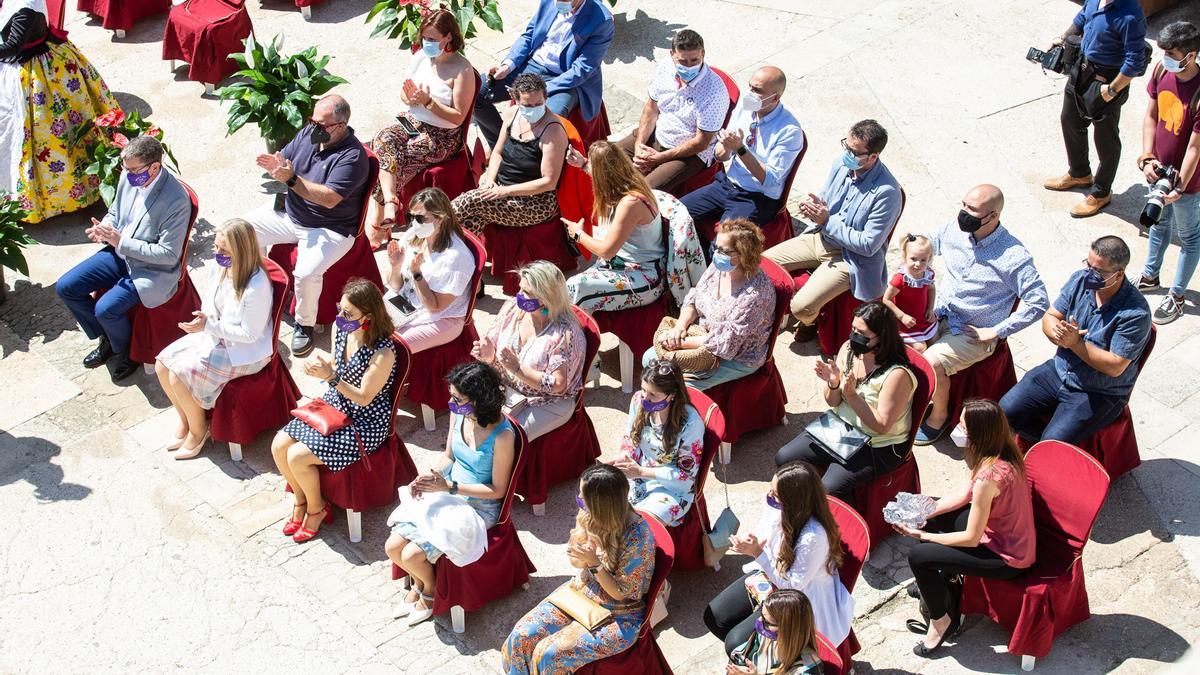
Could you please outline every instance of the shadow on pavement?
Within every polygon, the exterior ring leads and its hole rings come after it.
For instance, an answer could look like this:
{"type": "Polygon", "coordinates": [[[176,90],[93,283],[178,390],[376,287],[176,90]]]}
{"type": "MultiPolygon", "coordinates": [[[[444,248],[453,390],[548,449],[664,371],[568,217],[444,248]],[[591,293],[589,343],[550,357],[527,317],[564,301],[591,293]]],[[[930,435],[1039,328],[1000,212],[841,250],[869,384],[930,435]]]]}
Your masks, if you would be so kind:
{"type": "Polygon", "coordinates": [[[0,432],[0,487],[16,483],[19,479],[34,486],[36,499],[43,502],[84,500],[93,490],[86,486],[65,482],[63,469],[49,460],[61,453],[61,447],[38,437],[15,437],[5,432],[0,432]]]}
{"type": "Polygon", "coordinates": [[[654,59],[652,49],[656,47],[668,49],[675,33],[681,29],[686,28],[688,24],[671,22],[651,17],[643,10],[639,9],[632,15],[619,6],[614,13],[614,38],[608,49],[605,60],[606,63],[632,63],[640,57],[654,59]]]}

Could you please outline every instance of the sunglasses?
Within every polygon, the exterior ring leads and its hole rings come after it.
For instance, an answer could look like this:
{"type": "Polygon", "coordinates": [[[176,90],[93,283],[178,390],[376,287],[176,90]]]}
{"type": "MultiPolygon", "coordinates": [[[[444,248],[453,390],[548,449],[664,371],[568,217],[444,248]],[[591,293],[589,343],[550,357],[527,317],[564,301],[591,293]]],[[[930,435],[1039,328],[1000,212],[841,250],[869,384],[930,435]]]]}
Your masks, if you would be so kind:
{"type": "Polygon", "coordinates": [[[873,153],[869,152],[858,153],[848,146],[846,138],[842,138],[840,142],[842,148],[847,151],[851,152],[852,155],[856,157],[865,157],[873,153]]]}
{"type": "Polygon", "coordinates": [[[677,367],[675,363],[672,361],[664,359],[652,359],[647,366],[659,375],[668,376],[674,374],[677,367]]]}

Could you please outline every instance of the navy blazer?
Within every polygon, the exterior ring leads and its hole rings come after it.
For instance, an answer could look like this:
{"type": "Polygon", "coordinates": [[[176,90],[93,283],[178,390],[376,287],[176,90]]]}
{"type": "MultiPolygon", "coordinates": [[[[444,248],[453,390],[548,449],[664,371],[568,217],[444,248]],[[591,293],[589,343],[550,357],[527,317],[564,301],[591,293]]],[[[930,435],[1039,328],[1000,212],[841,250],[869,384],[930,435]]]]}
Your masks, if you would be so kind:
{"type": "MultiPolygon", "coordinates": [[[[571,90],[578,90],[580,108],[585,120],[596,118],[602,102],[602,62],[614,34],[614,24],[611,12],[602,0],[586,0],[581,7],[572,27],[573,40],[566,43],[566,48],[559,56],[559,67],[562,73],[547,82],[548,95],[571,90]]],[[[557,15],[554,0],[541,0],[538,10],[522,34],[512,46],[505,60],[512,62],[512,72],[520,72],[532,56],[544,42],[557,15]]]]}

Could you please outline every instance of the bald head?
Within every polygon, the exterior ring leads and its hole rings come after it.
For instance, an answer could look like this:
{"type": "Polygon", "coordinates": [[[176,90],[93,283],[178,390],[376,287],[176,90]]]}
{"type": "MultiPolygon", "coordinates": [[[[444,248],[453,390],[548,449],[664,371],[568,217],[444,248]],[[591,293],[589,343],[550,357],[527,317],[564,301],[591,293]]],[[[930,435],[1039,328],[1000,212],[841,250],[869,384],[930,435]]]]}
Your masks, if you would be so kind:
{"type": "Polygon", "coordinates": [[[762,115],[766,115],[777,107],[781,100],[783,92],[786,86],[786,77],[781,69],[773,66],[764,66],[757,69],[749,78],[748,89],[762,99],[762,105],[758,112],[762,115]]]}
{"type": "Polygon", "coordinates": [[[327,115],[332,118],[332,121],[338,123],[348,123],[350,116],[350,107],[347,101],[339,95],[331,94],[320,99],[317,103],[314,110],[314,117],[320,120],[319,113],[323,116],[327,115]]]}
{"type": "Polygon", "coordinates": [[[969,191],[963,201],[973,206],[984,212],[994,212],[998,214],[1002,211],[1004,204],[1004,197],[1002,191],[996,186],[989,184],[982,184],[976,186],[969,191]]]}

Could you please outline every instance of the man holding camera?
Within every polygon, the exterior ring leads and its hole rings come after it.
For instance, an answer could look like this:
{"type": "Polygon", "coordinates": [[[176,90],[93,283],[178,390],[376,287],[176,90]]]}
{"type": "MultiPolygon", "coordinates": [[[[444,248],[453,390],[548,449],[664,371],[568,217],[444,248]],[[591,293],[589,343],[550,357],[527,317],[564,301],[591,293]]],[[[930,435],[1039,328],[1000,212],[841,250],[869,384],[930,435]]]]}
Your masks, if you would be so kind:
{"type": "Polygon", "coordinates": [[[1152,186],[1165,177],[1174,178],[1167,193],[1160,197],[1163,207],[1160,219],[1143,223],[1149,224],[1149,248],[1145,267],[1137,284],[1138,290],[1145,291],[1159,288],[1159,273],[1174,230],[1178,232],[1182,246],[1173,284],[1152,317],[1154,324],[1170,324],[1182,314],[1184,307],[1184,292],[1200,258],[1200,175],[1196,171],[1200,155],[1200,95],[1200,67],[1196,62],[1200,47],[1200,29],[1190,22],[1178,21],[1164,27],[1158,37],[1158,44],[1164,53],[1162,61],[1154,70],[1146,89],[1151,99],[1143,124],[1143,153],[1138,159],[1138,165],[1152,186]]]}
{"type": "Polygon", "coordinates": [[[1146,21],[1138,0],[1085,0],[1084,5],[1064,35],[1053,42],[1056,46],[1073,37],[1080,36],[1079,55],[1068,74],[1060,120],[1070,168],[1066,175],[1046,181],[1044,187],[1050,190],[1061,191],[1090,186],[1090,195],[1071,209],[1071,216],[1080,218],[1095,215],[1111,201],[1111,187],[1116,174],[1121,148],[1119,133],[1120,108],[1128,98],[1128,87],[1132,79],[1144,72],[1146,21]],[[1087,133],[1089,124],[1095,128],[1093,132],[1099,163],[1095,177],[1091,173],[1087,133]]]}

